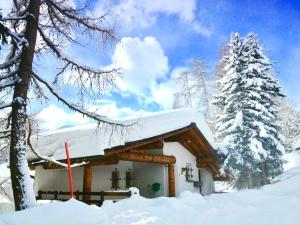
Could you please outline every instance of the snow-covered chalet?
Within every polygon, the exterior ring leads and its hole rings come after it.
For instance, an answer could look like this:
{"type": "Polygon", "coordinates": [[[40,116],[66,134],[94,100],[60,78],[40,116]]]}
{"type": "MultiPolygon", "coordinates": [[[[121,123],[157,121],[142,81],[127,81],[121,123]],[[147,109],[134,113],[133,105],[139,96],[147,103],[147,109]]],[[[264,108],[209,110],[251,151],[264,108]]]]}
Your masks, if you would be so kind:
{"type": "MultiPolygon", "coordinates": [[[[182,109],[148,115],[128,120],[123,120],[124,124],[132,124],[127,127],[89,125],[60,129],[32,138],[33,147],[40,153],[65,163],[66,159],[64,142],[68,143],[70,151],[71,163],[79,166],[72,168],[74,192],[76,198],[89,203],[97,203],[107,199],[116,199],[127,197],[129,187],[138,187],[142,196],[150,198],[165,196],[173,197],[184,191],[199,192],[205,196],[214,192],[214,181],[227,179],[219,174],[221,164],[214,150],[213,136],[202,115],[194,109],[182,109]]],[[[69,198],[69,188],[68,173],[65,168],[49,162],[38,159],[28,151],[28,156],[30,168],[35,171],[34,185],[36,196],[40,199],[58,199],[63,200],[69,198]]]]}

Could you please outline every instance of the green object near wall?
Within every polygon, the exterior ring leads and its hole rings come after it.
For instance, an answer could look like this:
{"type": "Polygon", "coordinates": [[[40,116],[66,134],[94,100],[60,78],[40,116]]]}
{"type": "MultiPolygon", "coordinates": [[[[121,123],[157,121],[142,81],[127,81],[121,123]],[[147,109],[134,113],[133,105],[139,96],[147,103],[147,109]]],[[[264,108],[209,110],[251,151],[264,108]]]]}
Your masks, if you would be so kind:
{"type": "Polygon", "coordinates": [[[161,184],[159,183],[153,183],[151,186],[152,191],[157,192],[161,189],[161,184]]]}

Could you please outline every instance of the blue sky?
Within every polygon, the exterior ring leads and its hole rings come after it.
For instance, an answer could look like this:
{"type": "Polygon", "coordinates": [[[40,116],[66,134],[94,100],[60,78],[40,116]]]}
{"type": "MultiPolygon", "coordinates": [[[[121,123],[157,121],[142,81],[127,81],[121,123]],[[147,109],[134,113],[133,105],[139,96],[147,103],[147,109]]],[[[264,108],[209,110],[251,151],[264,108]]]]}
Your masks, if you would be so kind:
{"type": "MultiPolygon", "coordinates": [[[[203,58],[206,63],[212,79],[214,78],[214,68],[218,62],[220,49],[229,39],[231,32],[238,32],[243,36],[252,31],[257,34],[267,54],[274,62],[274,68],[280,83],[289,99],[300,106],[300,31],[299,27],[300,21],[300,1],[268,0],[186,0],[157,0],[153,1],[141,0],[104,1],[92,1],[93,12],[100,15],[111,4],[113,17],[109,19],[116,19],[119,39],[115,46],[108,48],[103,52],[96,53],[94,44],[90,44],[88,49],[68,49],[72,54],[76,55],[77,59],[91,64],[95,66],[106,66],[113,63],[123,68],[124,79],[117,81],[118,92],[113,91],[100,98],[94,103],[89,106],[93,109],[100,108],[99,112],[105,112],[109,115],[116,117],[138,113],[143,113],[168,109],[172,106],[172,95],[176,90],[176,86],[172,80],[173,75],[185,68],[192,58],[203,58]]],[[[56,106],[59,111],[62,107],[53,101],[56,106]]],[[[73,98],[67,90],[66,93],[71,98],[73,98]]]]}

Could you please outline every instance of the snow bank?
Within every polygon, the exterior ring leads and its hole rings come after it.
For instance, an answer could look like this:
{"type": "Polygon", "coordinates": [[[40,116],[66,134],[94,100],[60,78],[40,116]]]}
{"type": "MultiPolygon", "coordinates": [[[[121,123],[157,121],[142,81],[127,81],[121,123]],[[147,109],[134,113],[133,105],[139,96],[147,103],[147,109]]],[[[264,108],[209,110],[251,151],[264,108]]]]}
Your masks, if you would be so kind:
{"type": "Polygon", "coordinates": [[[0,225],[76,225],[136,225],[140,224],[149,225],[212,225],[298,225],[300,220],[299,208],[300,196],[300,166],[287,171],[279,177],[274,184],[267,185],[260,189],[222,194],[217,194],[204,197],[199,194],[187,192],[182,193],[178,198],[170,198],[162,197],[154,199],[147,199],[135,194],[131,198],[114,203],[110,201],[105,201],[103,206],[99,208],[93,206],[89,206],[75,200],[71,200],[61,203],[52,203],[23,211],[0,216],[0,225]]]}
{"type": "Polygon", "coordinates": [[[2,208],[7,208],[6,206],[12,201],[13,197],[12,189],[11,186],[10,173],[9,169],[5,163],[1,164],[0,165],[0,204],[2,203],[6,203],[5,206],[0,206],[0,213],[2,212],[2,208]]]}
{"type": "Polygon", "coordinates": [[[283,166],[285,171],[290,169],[294,167],[300,167],[300,156],[299,152],[290,152],[292,153],[288,153],[283,156],[283,159],[285,162],[283,166]]]}
{"type": "MultiPolygon", "coordinates": [[[[13,199],[13,194],[11,186],[10,172],[5,163],[4,164],[0,164],[0,214],[6,213],[9,212],[14,211],[14,204],[12,203],[13,199]]],[[[1,221],[0,224],[1,225],[1,221]]]]}
{"type": "MultiPolygon", "coordinates": [[[[181,109],[156,113],[142,117],[128,119],[122,120],[123,124],[134,124],[126,128],[106,126],[101,126],[99,127],[95,124],[57,130],[37,137],[33,137],[32,141],[36,150],[40,153],[44,155],[50,156],[56,159],[64,159],[65,155],[64,142],[67,141],[70,148],[70,153],[72,158],[97,155],[104,155],[104,149],[116,146],[123,145],[127,142],[135,141],[159,135],[178,129],[185,127],[194,122],[209,142],[214,146],[213,136],[201,113],[194,109],[181,109]]],[[[34,159],[35,155],[29,153],[28,159],[34,159]]]]}

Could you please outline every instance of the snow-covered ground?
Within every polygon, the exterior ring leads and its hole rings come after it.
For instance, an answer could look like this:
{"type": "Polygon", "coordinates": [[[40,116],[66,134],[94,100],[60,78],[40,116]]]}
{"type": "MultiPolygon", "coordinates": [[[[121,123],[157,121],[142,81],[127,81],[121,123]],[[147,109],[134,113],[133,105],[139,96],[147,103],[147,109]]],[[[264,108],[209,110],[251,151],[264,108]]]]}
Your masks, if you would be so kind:
{"type": "Polygon", "coordinates": [[[12,203],[13,195],[11,187],[10,174],[9,169],[8,169],[6,164],[4,163],[5,164],[0,164],[0,214],[5,212],[9,212],[15,209],[12,203]]]}
{"type": "Polygon", "coordinates": [[[129,199],[123,200],[116,203],[106,201],[102,207],[89,206],[75,200],[70,200],[63,203],[58,202],[44,205],[19,212],[7,214],[0,216],[0,225],[101,225],[136,225],[140,224],[179,225],[285,225],[299,225],[300,217],[299,209],[300,207],[300,154],[292,153],[285,157],[289,162],[289,169],[276,179],[274,183],[257,190],[248,190],[223,194],[216,194],[206,197],[188,192],[184,192],[177,198],[168,198],[164,197],[153,199],[148,199],[135,195],[129,199]]]}

